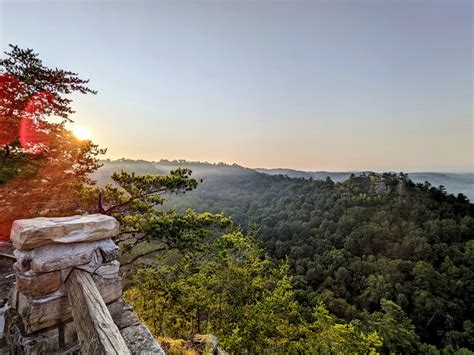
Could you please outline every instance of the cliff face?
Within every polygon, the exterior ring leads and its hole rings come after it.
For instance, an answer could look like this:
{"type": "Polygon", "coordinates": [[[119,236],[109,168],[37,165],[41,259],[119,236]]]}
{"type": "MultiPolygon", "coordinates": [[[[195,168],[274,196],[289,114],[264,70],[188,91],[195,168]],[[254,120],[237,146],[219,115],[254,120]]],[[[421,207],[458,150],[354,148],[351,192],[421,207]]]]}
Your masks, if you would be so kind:
{"type": "Polygon", "coordinates": [[[355,176],[350,176],[349,179],[344,182],[343,181],[343,185],[353,188],[360,192],[367,192],[372,191],[378,194],[382,194],[388,192],[393,192],[399,195],[399,196],[403,196],[407,194],[407,179],[403,176],[398,176],[385,174],[381,175],[381,174],[370,173],[369,175],[355,176]]]}

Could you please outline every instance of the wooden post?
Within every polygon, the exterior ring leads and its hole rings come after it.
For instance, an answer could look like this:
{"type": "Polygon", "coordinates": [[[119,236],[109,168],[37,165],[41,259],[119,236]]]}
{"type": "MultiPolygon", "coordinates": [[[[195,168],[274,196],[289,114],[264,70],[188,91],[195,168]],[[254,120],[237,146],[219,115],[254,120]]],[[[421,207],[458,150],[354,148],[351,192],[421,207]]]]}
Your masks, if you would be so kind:
{"type": "Polygon", "coordinates": [[[84,271],[74,268],[65,283],[68,297],[71,307],[81,349],[81,353],[86,355],[95,354],[130,354],[130,353],[101,296],[90,274],[84,271]]]}

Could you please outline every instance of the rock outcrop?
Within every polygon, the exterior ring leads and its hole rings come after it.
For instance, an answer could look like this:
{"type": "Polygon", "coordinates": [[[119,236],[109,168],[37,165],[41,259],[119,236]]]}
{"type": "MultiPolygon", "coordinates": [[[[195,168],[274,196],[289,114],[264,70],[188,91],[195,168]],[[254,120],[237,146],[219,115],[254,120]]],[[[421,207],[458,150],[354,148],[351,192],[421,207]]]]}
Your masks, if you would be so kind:
{"type": "Polygon", "coordinates": [[[67,279],[74,268],[82,270],[90,274],[115,324],[121,333],[131,353],[163,354],[162,350],[146,327],[140,323],[131,306],[125,303],[122,298],[123,280],[118,274],[120,265],[119,260],[120,250],[110,238],[118,234],[118,222],[111,217],[100,215],[91,215],[62,218],[39,218],[15,221],[12,236],[13,245],[17,248],[14,252],[17,260],[13,267],[16,277],[16,282],[11,291],[6,313],[6,334],[12,354],[46,354],[80,352],[80,347],[65,284],[67,279]]]}
{"type": "Polygon", "coordinates": [[[160,337],[158,338],[161,345],[165,351],[175,354],[194,354],[217,355],[225,355],[229,354],[219,345],[219,339],[215,336],[211,334],[196,334],[187,340],[181,339],[175,339],[167,337],[160,337]]]}

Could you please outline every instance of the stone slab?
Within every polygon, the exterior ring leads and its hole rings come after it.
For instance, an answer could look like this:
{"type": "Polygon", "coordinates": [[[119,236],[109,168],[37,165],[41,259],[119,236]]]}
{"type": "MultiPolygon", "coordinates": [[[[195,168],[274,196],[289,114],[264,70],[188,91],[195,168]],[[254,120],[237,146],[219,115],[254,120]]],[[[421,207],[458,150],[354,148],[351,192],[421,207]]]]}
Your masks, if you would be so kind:
{"type": "MultiPolygon", "coordinates": [[[[49,327],[68,320],[72,318],[70,305],[64,287],[62,287],[46,297],[37,297],[19,292],[17,310],[21,317],[26,333],[30,334],[35,331],[49,327]]],[[[94,280],[101,295],[105,303],[109,303],[120,298],[122,294],[123,282],[120,277],[110,278],[103,278],[96,275],[94,280]]]]}
{"type": "Polygon", "coordinates": [[[127,327],[133,325],[140,323],[138,316],[134,313],[131,305],[125,303],[121,297],[120,299],[113,303],[107,305],[110,311],[115,324],[116,324],[119,329],[122,329],[127,327]]]}
{"type": "Polygon", "coordinates": [[[110,313],[115,324],[117,323],[117,322],[121,317],[123,313],[125,305],[123,298],[120,298],[106,305],[110,313]]]}
{"type": "Polygon", "coordinates": [[[21,250],[30,250],[44,245],[58,243],[74,243],[88,241],[94,241],[111,238],[117,235],[119,231],[119,223],[112,217],[99,214],[94,214],[90,215],[50,218],[48,217],[41,217],[29,219],[21,219],[13,222],[10,238],[15,248],[21,250]]]}
{"type": "Polygon", "coordinates": [[[115,243],[109,239],[104,240],[88,242],[65,244],[57,244],[42,246],[30,251],[15,250],[14,254],[23,269],[26,270],[30,269],[37,273],[48,272],[65,269],[76,266],[83,265],[90,263],[95,256],[96,250],[116,248],[115,243]]]}
{"type": "Polygon", "coordinates": [[[11,289],[9,293],[9,298],[8,303],[9,307],[16,310],[18,305],[18,299],[19,293],[16,287],[16,282],[11,289]]]}
{"type": "Polygon", "coordinates": [[[121,250],[116,244],[111,241],[112,242],[105,245],[101,245],[100,250],[103,258],[103,262],[105,263],[110,262],[114,260],[118,260],[120,258],[121,254],[121,250]]]}
{"type": "Polygon", "coordinates": [[[45,273],[37,274],[25,273],[16,271],[16,283],[18,291],[35,296],[47,295],[59,289],[61,282],[61,275],[60,271],[56,271],[45,273]]]}
{"type": "Polygon", "coordinates": [[[66,318],[70,311],[68,300],[64,293],[59,290],[46,297],[35,297],[30,295],[26,295],[20,292],[18,295],[18,305],[17,310],[22,320],[26,333],[30,334],[35,331],[51,326],[59,322],[62,318],[66,318]]]}
{"type": "Polygon", "coordinates": [[[94,281],[105,303],[109,303],[118,299],[122,296],[123,286],[123,282],[122,277],[118,276],[111,278],[104,278],[98,275],[92,275],[94,281]]]}
{"type": "Polygon", "coordinates": [[[112,278],[117,276],[119,271],[120,265],[120,263],[116,260],[112,260],[111,262],[103,264],[98,268],[96,269],[94,273],[101,276],[105,278],[112,278]]]}
{"type": "Polygon", "coordinates": [[[60,270],[61,276],[61,284],[65,284],[64,283],[68,277],[71,272],[73,268],[74,267],[68,267],[68,268],[60,270]]]}
{"type": "Polygon", "coordinates": [[[102,261],[103,259],[101,253],[99,249],[97,249],[93,254],[91,260],[86,264],[76,266],[76,268],[87,272],[92,274],[93,273],[102,265],[102,261]]]}
{"type": "Polygon", "coordinates": [[[122,329],[130,326],[139,324],[141,322],[140,321],[138,317],[133,311],[129,310],[124,310],[124,311],[119,319],[115,323],[119,329],[122,329]]]}

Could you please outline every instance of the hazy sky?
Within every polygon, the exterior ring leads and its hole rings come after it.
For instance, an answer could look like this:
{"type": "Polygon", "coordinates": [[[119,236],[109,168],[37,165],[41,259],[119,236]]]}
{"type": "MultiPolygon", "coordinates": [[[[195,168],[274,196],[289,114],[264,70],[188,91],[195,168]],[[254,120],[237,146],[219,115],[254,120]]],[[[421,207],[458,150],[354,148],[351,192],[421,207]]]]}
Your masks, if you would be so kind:
{"type": "Polygon", "coordinates": [[[35,49],[46,64],[76,71],[83,77],[91,79],[90,86],[99,91],[98,96],[76,97],[74,123],[91,130],[94,141],[108,148],[108,156],[148,159],[174,158],[235,163],[252,167],[287,167],[309,170],[468,170],[473,168],[473,11],[471,1],[254,1],[214,2],[192,1],[0,1],[1,46],[4,51],[10,43],[35,49]]]}

